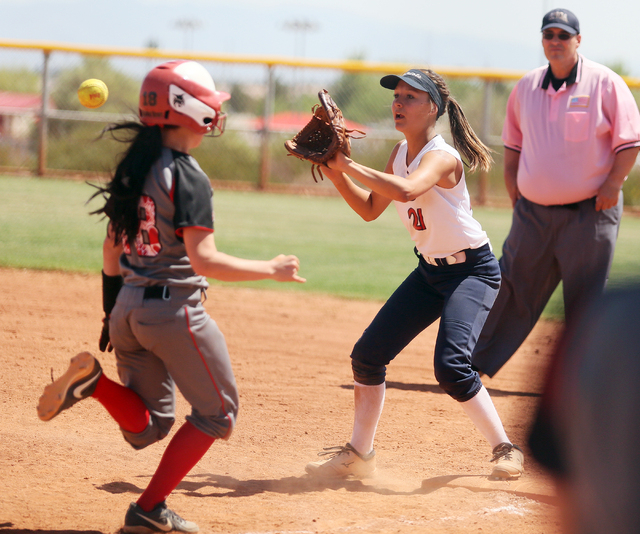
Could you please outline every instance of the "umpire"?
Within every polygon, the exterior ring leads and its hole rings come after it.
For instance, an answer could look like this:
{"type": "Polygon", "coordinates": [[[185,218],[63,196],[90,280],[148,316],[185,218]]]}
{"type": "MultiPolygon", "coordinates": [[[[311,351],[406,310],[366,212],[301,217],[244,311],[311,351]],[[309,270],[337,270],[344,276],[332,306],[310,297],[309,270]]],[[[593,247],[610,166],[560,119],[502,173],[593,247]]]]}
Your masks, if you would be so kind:
{"type": "Polygon", "coordinates": [[[474,351],[473,365],[480,372],[493,376],[517,350],[533,328],[554,290],[562,279],[566,322],[571,322],[585,300],[603,291],[612,262],[623,206],[622,186],[634,164],[640,147],[640,115],[637,104],[623,79],[609,69],[578,54],[581,38],[579,20],[568,9],[554,9],[544,16],[542,24],[542,45],[549,64],[527,73],[516,85],[509,98],[502,136],[505,148],[503,177],[514,208],[512,227],[504,244],[501,260],[502,286],[474,351]]]}

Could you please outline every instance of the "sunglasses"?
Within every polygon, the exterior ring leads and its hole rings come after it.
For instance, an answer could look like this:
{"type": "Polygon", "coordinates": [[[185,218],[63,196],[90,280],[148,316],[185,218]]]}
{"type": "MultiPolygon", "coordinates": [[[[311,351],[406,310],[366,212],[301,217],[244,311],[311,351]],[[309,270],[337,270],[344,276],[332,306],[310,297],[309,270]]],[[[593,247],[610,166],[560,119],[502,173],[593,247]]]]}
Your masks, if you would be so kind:
{"type": "Polygon", "coordinates": [[[573,37],[573,35],[567,32],[561,32],[557,34],[553,32],[543,32],[542,35],[544,40],[553,40],[556,35],[560,41],[566,41],[573,37]]]}

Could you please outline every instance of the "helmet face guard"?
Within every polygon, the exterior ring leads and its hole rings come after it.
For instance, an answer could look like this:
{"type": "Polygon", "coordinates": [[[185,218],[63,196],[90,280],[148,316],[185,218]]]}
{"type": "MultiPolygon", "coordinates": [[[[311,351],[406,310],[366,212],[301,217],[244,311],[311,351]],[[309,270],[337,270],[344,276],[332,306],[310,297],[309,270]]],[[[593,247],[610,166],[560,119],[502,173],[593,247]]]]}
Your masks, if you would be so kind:
{"type": "Polygon", "coordinates": [[[212,137],[216,137],[220,136],[224,133],[226,126],[226,122],[227,116],[225,112],[220,112],[217,119],[216,124],[212,127],[208,136],[212,137]]]}
{"type": "Polygon", "coordinates": [[[200,64],[193,61],[178,60],[162,64],[150,71],[143,82],[140,93],[139,110],[139,117],[142,123],[149,126],[162,125],[184,126],[200,134],[221,135],[224,131],[227,115],[221,111],[221,103],[231,98],[228,93],[217,91],[210,75],[200,64]]]}

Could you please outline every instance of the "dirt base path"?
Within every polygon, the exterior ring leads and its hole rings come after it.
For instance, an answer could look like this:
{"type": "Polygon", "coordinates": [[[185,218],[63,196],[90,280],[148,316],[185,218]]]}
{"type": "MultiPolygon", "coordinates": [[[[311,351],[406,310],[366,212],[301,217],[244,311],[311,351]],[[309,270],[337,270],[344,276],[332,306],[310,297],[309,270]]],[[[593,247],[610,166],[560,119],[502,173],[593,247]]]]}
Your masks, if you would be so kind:
{"type": "MultiPolygon", "coordinates": [[[[529,458],[523,478],[516,482],[488,481],[490,449],[456,403],[440,391],[433,377],[432,357],[436,325],[424,332],[389,366],[386,403],[376,440],[379,475],[373,480],[318,483],[305,476],[304,467],[322,447],[342,445],[349,439],[352,420],[352,380],[348,353],[381,304],[282,291],[241,289],[226,286],[211,288],[206,306],[227,337],[240,392],[241,408],[237,429],[228,442],[217,442],[171,496],[167,504],[182,516],[199,524],[201,532],[239,534],[364,533],[397,534],[429,533],[560,534],[552,485],[529,458]]],[[[127,507],[144,490],[166,446],[167,440],[137,453],[123,440],[116,425],[97,402],[90,398],[46,424],[37,419],[35,406],[45,384],[65,371],[71,356],[86,349],[98,356],[108,376],[116,378],[113,355],[98,353],[97,343],[101,322],[101,282],[98,276],[0,269],[0,451],[0,534],[36,532],[113,533],[120,529],[127,507]]],[[[484,381],[514,442],[524,444],[541,388],[541,377],[558,330],[558,324],[541,322],[519,352],[495,378],[484,381]]],[[[189,408],[180,396],[178,400],[178,422],[182,421],[189,408]]]]}

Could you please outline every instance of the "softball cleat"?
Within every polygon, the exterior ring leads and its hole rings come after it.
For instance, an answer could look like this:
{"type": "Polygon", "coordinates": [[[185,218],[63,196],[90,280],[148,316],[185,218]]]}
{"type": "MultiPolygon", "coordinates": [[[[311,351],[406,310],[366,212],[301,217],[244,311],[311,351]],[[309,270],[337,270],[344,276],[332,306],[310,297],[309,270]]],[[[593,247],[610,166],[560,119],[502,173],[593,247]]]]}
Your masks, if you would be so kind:
{"type": "Polygon", "coordinates": [[[522,450],[516,445],[508,443],[501,443],[493,449],[493,457],[490,461],[496,463],[490,476],[495,479],[510,479],[519,478],[524,471],[524,456],[522,450]]]}
{"type": "Polygon", "coordinates": [[[344,446],[339,446],[326,448],[317,456],[330,456],[329,459],[321,460],[307,464],[304,470],[309,474],[315,477],[324,478],[363,478],[371,476],[376,472],[376,467],[375,450],[372,450],[368,455],[364,456],[359,453],[348,443],[344,446]]]}
{"type": "Polygon", "coordinates": [[[131,503],[125,517],[124,525],[122,531],[126,533],[137,534],[152,534],[156,532],[175,532],[194,533],[199,531],[199,526],[195,523],[184,519],[167,507],[165,501],[158,505],[150,512],[146,512],[135,503],[131,503]]]}
{"type": "Polygon", "coordinates": [[[69,408],[79,401],[92,395],[102,372],[100,364],[90,352],[82,352],[72,358],[67,372],[52,383],[46,386],[37,406],[38,417],[44,421],[49,421],[65,409],[69,408]]]}

